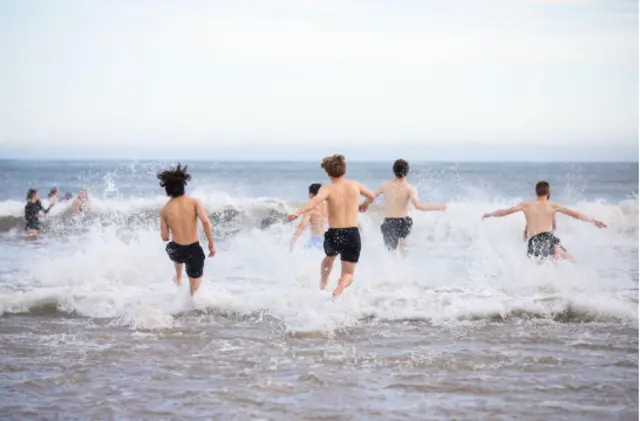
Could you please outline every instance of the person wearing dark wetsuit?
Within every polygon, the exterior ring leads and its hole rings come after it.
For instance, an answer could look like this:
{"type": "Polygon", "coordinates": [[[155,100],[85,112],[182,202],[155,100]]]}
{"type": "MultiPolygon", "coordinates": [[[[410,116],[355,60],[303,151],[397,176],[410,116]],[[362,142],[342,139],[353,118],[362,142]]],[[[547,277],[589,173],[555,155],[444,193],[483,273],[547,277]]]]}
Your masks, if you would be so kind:
{"type": "MultiPolygon", "coordinates": [[[[435,205],[420,203],[418,196],[417,189],[406,181],[409,171],[409,166],[408,162],[402,159],[397,159],[393,166],[393,172],[396,178],[393,180],[385,182],[374,192],[376,199],[379,195],[383,195],[385,200],[385,218],[380,227],[384,243],[389,251],[394,251],[400,246],[401,253],[405,253],[405,241],[410,234],[413,226],[413,219],[408,215],[409,207],[409,203],[412,202],[415,208],[422,211],[442,211],[446,210],[446,205],[435,205]]],[[[366,200],[360,207],[361,212],[366,212],[373,200],[366,200]]]]}
{"type": "Polygon", "coordinates": [[[549,202],[550,192],[550,184],[545,181],[541,181],[536,184],[535,189],[537,197],[535,201],[524,201],[513,207],[483,214],[483,219],[491,217],[503,217],[520,211],[525,214],[528,240],[527,253],[529,257],[534,258],[540,262],[549,257],[573,260],[572,256],[560,245],[560,240],[553,234],[555,215],[558,211],[575,219],[589,222],[600,228],[607,227],[604,223],[574,210],[568,209],[560,204],[549,202]]]}
{"type": "Polygon", "coordinates": [[[29,189],[27,195],[27,203],[25,206],[25,231],[29,234],[39,234],[41,227],[39,218],[40,216],[40,212],[47,214],[53,205],[53,204],[46,209],[42,206],[37,189],[29,189]]]}

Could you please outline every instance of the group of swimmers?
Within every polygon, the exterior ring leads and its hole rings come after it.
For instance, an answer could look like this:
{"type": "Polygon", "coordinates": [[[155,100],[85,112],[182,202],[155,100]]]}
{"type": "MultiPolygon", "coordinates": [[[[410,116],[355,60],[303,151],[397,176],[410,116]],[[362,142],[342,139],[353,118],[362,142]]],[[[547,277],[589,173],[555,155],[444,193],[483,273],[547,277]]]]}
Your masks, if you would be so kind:
{"type": "MultiPolygon", "coordinates": [[[[389,250],[400,249],[401,253],[406,253],[406,241],[414,224],[408,213],[410,202],[419,211],[446,211],[446,205],[433,205],[420,202],[416,188],[406,181],[409,171],[409,163],[401,158],[393,164],[394,179],[385,182],[373,193],[357,181],[344,179],[347,167],[344,155],[334,155],[323,158],[321,165],[331,182],[327,185],[313,184],[309,187],[309,200],[299,209],[287,217],[289,222],[303,216],[290,242],[290,251],[306,227],[310,228],[312,237],[307,245],[311,247],[323,247],[325,255],[321,263],[320,288],[325,289],[335,260],[339,254],[341,258],[341,274],[332,296],[339,296],[352,282],[361,251],[361,239],[358,224],[358,212],[367,212],[369,207],[380,195],[384,196],[384,206],[385,218],[380,226],[384,243],[389,250]],[[364,196],[367,200],[360,204],[360,196],[364,196]]],[[[157,176],[170,199],[160,212],[161,238],[167,243],[166,250],[170,259],[174,262],[176,273],[174,281],[180,287],[184,265],[190,282],[190,292],[192,296],[200,285],[204,267],[205,255],[198,241],[197,220],[200,219],[209,243],[209,258],[216,254],[210,222],[205,209],[200,201],[185,194],[185,186],[191,178],[186,167],[179,165],[174,169],[162,171],[157,176]]],[[[484,214],[482,218],[501,217],[523,211],[526,220],[525,237],[528,241],[527,255],[541,262],[548,258],[572,259],[555,235],[555,214],[559,212],[576,219],[591,223],[600,228],[606,227],[605,223],[550,201],[550,184],[540,180],[535,186],[536,200],[521,202],[513,207],[484,214]]]]}
{"type": "MultiPolygon", "coordinates": [[[[72,197],[71,193],[66,193],[61,197],[59,197],[59,189],[55,186],[49,191],[48,198],[48,207],[46,208],[42,205],[38,190],[31,187],[27,192],[25,210],[25,231],[27,235],[38,235],[41,230],[41,224],[40,220],[41,212],[47,214],[58,201],[70,201],[72,197]]],[[[73,213],[80,213],[85,212],[89,204],[87,189],[83,186],[76,198],[72,202],[71,209],[73,213]]]]}

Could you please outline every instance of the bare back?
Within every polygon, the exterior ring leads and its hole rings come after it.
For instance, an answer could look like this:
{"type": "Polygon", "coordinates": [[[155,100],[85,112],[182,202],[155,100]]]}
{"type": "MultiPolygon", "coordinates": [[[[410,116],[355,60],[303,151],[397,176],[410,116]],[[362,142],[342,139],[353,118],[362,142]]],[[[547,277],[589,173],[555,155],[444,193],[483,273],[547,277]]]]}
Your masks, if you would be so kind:
{"type": "Polygon", "coordinates": [[[551,232],[553,229],[553,224],[554,216],[557,211],[557,206],[552,203],[545,200],[538,200],[536,201],[526,201],[521,203],[520,205],[525,215],[528,237],[530,238],[535,235],[545,232],[551,232]]]}
{"type": "Polygon", "coordinates": [[[404,180],[392,180],[386,182],[381,185],[380,190],[384,197],[384,204],[385,216],[388,218],[403,218],[408,216],[408,210],[411,197],[415,190],[416,189],[404,180]]]}
{"type": "Polygon", "coordinates": [[[179,197],[170,199],[161,210],[160,214],[169,227],[172,239],[176,243],[182,245],[187,245],[192,244],[198,241],[197,216],[198,200],[184,195],[179,197]]]}
{"type": "Polygon", "coordinates": [[[315,237],[319,237],[323,236],[326,228],[328,215],[327,204],[324,203],[310,211],[309,224],[312,236],[315,237]]]}
{"type": "Polygon", "coordinates": [[[350,228],[358,226],[358,210],[361,191],[359,183],[349,180],[341,180],[326,186],[328,193],[327,201],[328,207],[328,219],[330,228],[350,228]]]}

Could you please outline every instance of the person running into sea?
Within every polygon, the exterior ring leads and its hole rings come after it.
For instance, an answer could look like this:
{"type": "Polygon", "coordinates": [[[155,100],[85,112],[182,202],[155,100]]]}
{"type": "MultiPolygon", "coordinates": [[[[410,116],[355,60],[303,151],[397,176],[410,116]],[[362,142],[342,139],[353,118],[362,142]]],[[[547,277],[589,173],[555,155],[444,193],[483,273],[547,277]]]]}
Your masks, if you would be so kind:
{"type": "Polygon", "coordinates": [[[160,184],[171,198],[160,211],[161,235],[163,241],[170,241],[165,248],[170,259],[174,262],[176,274],[173,281],[181,287],[183,266],[186,266],[186,271],[190,284],[190,294],[192,297],[200,286],[204,268],[205,256],[198,239],[197,219],[200,219],[205,234],[208,240],[209,257],[213,257],[216,252],[214,245],[212,226],[205,209],[200,201],[185,194],[185,187],[191,176],[187,171],[187,166],[182,167],[179,163],[176,168],[163,171],[157,174],[160,184]]]}
{"type": "Polygon", "coordinates": [[[37,189],[30,188],[27,193],[27,203],[25,206],[25,232],[29,235],[38,235],[41,230],[41,225],[39,219],[41,211],[46,215],[55,204],[50,204],[46,210],[42,205],[37,189]]]}
{"type": "MultiPolygon", "coordinates": [[[[290,244],[290,252],[292,252],[298,239],[307,226],[309,226],[311,233],[311,239],[306,243],[306,248],[321,248],[323,245],[324,238],[327,222],[327,208],[326,203],[324,203],[304,214],[302,219],[291,239],[290,244]]],[[[322,185],[318,183],[314,183],[309,186],[309,199],[311,199],[317,195],[322,185]]]]}
{"type": "MultiPolygon", "coordinates": [[[[407,161],[403,159],[397,159],[393,166],[393,171],[395,179],[384,182],[374,193],[376,199],[379,195],[384,195],[384,202],[385,218],[381,226],[381,230],[384,243],[389,251],[394,251],[400,247],[400,252],[404,255],[406,252],[406,240],[412,230],[413,222],[412,218],[408,215],[409,203],[412,203],[415,208],[422,211],[442,211],[446,210],[446,205],[442,204],[435,205],[421,203],[419,199],[417,189],[412,185],[408,183],[406,179],[409,173],[409,165],[407,161]]],[[[360,207],[360,212],[366,212],[375,199],[367,199],[360,207]]]]}
{"type": "Polygon", "coordinates": [[[342,263],[341,275],[336,288],[333,292],[333,297],[338,296],[352,283],[356,265],[359,259],[361,251],[361,239],[358,224],[359,197],[362,196],[373,199],[373,193],[356,181],[345,179],[346,167],[345,157],[341,155],[333,155],[323,159],[321,166],[327,173],[332,184],[322,186],[317,195],[312,198],[304,205],[294,213],[287,217],[290,222],[327,201],[329,229],[324,233],[324,250],[326,255],[321,264],[321,275],[320,288],[325,289],[336,257],[340,254],[342,263]]]}
{"type": "Polygon", "coordinates": [[[554,235],[553,230],[554,226],[553,222],[556,212],[562,213],[576,219],[591,223],[600,228],[608,227],[604,223],[574,210],[569,209],[560,204],[549,202],[550,194],[550,184],[545,181],[540,181],[535,185],[536,201],[524,201],[513,207],[483,214],[482,219],[493,217],[503,217],[518,212],[523,212],[525,216],[528,241],[527,255],[539,261],[551,257],[557,260],[561,258],[574,261],[573,257],[562,246],[559,238],[554,235]]]}

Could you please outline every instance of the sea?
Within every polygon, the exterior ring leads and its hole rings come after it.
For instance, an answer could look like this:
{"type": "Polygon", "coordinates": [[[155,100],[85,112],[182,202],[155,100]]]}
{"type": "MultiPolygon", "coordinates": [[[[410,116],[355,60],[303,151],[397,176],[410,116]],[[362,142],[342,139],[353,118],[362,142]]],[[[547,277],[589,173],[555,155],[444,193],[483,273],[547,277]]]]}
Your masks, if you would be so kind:
{"type": "MultiPolygon", "coordinates": [[[[339,275],[337,265],[326,292],[319,289],[320,250],[305,250],[306,232],[292,253],[287,246],[297,223],[286,223],[286,215],[306,201],[309,183],[329,183],[318,162],[184,162],[193,178],[187,187],[188,193],[201,199],[212,221],[217,254],[206,261],[203,285],[192,299],[186,282],[179,288],[172,282],[173,268],[160,235],[158,211],[167,200],[155,173],[177,163],[168,161],[0,161],[0,420],[465,420],[638,420],[638,163],[571,163],[411,162],[409,181],[417,187],[422,202],[448,204],[445,212],[410,211],[414,224],[406,259],[386,251],[382,242],[380,201],[358,219],[364,245],[353,285],[335,300],[330,296],[339,275]],[[541,179],[551,183],[551,199],[606,222],[604,229],[559,214],[556,234],[577,261],[536,265],[527,259],[522,214],[482,220],[482,214],[534,197],[534,184],[541,179]],[[75,196],[85,185],[91,203],[86,215],[72,215],[69,201],[59,202],[43,219],[43,232],[38,238],[25,237],[23,214],[27,189],[38,188],[46,208],[48,190],[54,186],[75,196]]],[[[348,162],[347,175],[372,189],[393,176],[391,157],[388,162],[348,162]]]]}

